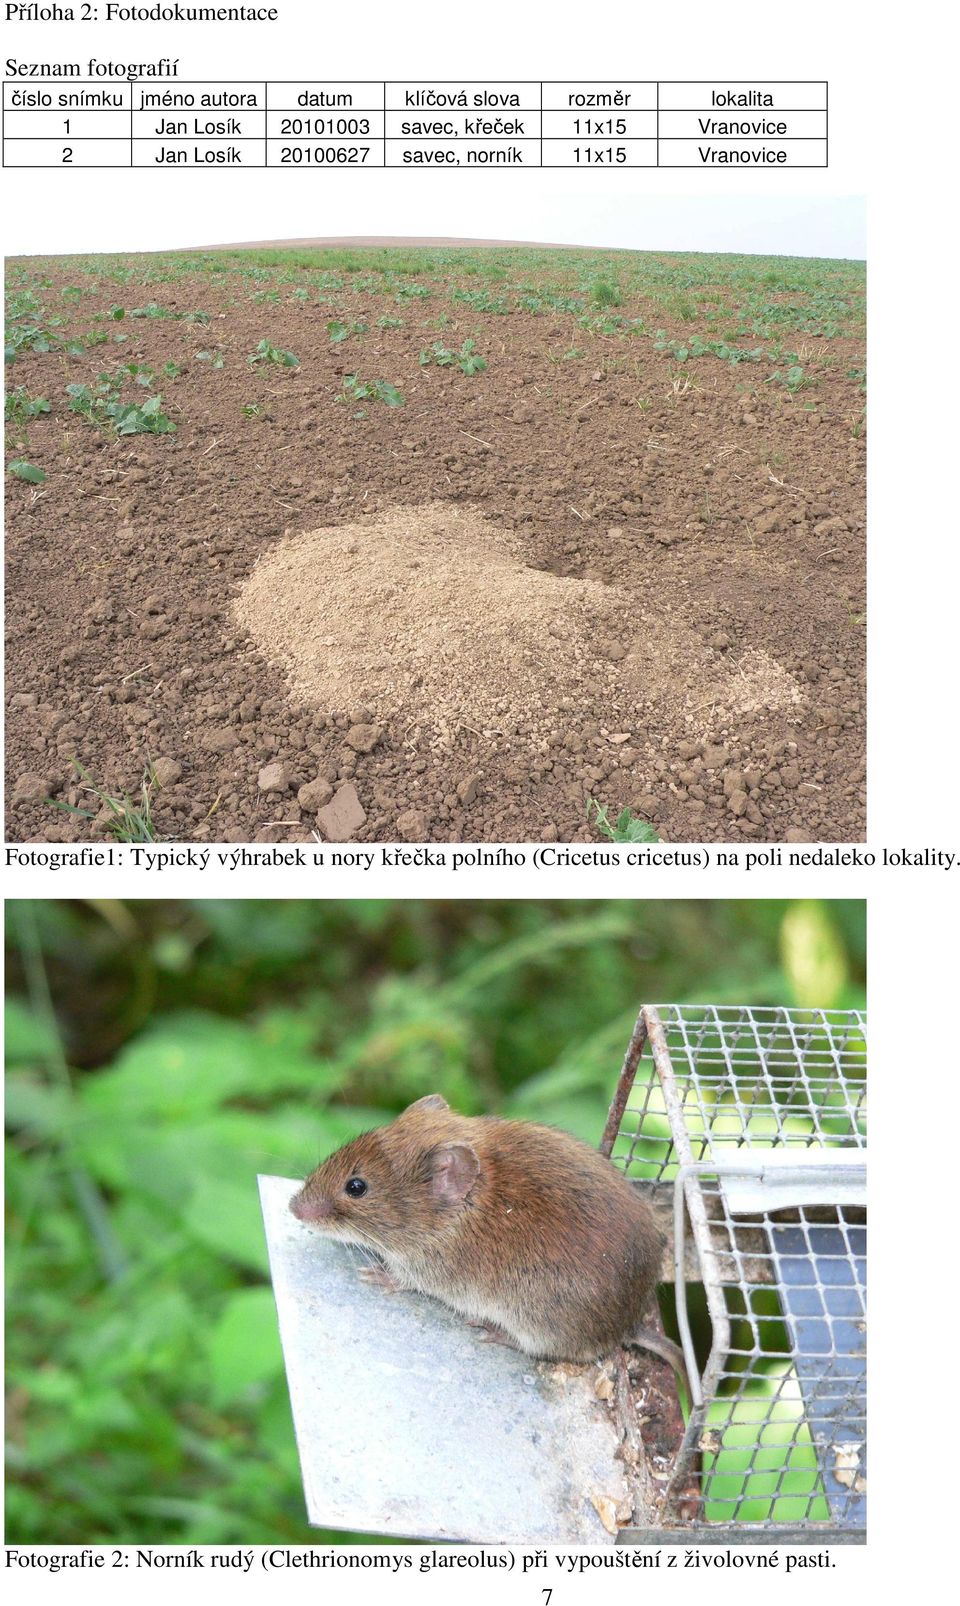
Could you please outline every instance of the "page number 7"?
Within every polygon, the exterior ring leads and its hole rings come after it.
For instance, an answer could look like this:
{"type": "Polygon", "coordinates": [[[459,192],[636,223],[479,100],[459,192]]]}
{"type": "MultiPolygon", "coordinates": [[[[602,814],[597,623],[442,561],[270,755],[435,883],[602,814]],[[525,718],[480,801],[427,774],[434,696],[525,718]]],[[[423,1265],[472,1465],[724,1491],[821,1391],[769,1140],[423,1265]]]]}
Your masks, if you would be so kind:
{"type": "Polygon", "coordinates": [[[545,1588],[540,1591],[545,1597],[544,1606],[550,1606],[551,1596],[552,1598],[553,1588],[545,1588]]]}

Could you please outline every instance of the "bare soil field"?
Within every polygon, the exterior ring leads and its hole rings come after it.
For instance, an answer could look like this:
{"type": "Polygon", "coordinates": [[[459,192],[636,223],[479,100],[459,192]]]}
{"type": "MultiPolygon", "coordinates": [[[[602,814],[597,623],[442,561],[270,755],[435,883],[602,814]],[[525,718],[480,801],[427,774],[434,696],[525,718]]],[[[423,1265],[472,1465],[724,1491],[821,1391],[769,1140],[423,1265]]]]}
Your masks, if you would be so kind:
{"type": "Polygon", "coordinates": [[[637,831],[672,841],[858,841],[865,835],[865,362],[862,264],[805,260],[522,249],[344,249],[260,247],[154,257],[7,263],[7,833],[10,840],[78,841],[113,835],[186,840],[592,841],[626,809],[637,831]]]}

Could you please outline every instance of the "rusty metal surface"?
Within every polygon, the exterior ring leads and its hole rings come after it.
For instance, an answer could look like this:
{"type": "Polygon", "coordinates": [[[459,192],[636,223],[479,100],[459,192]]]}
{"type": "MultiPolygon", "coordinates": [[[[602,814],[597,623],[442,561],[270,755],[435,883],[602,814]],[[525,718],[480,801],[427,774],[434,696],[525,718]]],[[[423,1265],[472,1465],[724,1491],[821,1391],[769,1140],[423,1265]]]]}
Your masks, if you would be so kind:
{"type": "Polygon", "coordinates": [[[615,1095],[610,1107],[599,1147],[601,1152],[609,1158],[616,1138],[620,1130],[627,1103],[635,1080],[637,1069],[647,1037],[647,1026],[643,1009],[637,1018],[618,1079],[615,1095]]]}

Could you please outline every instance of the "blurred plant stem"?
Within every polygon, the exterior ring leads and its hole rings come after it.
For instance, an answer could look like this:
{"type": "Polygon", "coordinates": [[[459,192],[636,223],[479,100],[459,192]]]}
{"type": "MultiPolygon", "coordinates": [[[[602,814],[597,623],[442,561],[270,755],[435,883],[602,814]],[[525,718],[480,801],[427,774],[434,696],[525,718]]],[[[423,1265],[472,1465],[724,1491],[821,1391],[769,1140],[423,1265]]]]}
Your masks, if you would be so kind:
{"type": "MultiPolygon", "coordinates": [[[[13,904],[18,943],[30,1004],[36,1018],[46,1027],[50,1045],[44,1057],[48,1077],[60,1087],[69,1100],[73,1100],[73,1086],[51,997],[45,964],[31,904],[25,901],[13,904]]],[[[110,1222],[109,1213],[101,1193],[87,1171],[77,1160],[72,1135],[69,1128],[58,1138],[67,1174],[80,1213],[91,1234],[105,1278],[109,1281],[118,1281],[125,1273],[126,1261],[110,1222]]]]}

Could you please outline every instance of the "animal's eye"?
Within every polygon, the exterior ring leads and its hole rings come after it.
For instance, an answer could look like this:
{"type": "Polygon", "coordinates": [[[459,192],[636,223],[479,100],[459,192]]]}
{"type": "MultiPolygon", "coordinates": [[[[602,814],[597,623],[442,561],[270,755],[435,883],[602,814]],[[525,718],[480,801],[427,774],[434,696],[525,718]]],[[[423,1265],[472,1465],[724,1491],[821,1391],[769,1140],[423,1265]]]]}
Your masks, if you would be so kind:
{"type": "Polygon", "coordinates": [[[358,1198],[364,1195],[367,1191],[367,1184],[361,1177],[355,1176],[349,1179],[345,1185],[345,1191],[347,1195],[353,1198],[358,1198]]]}

